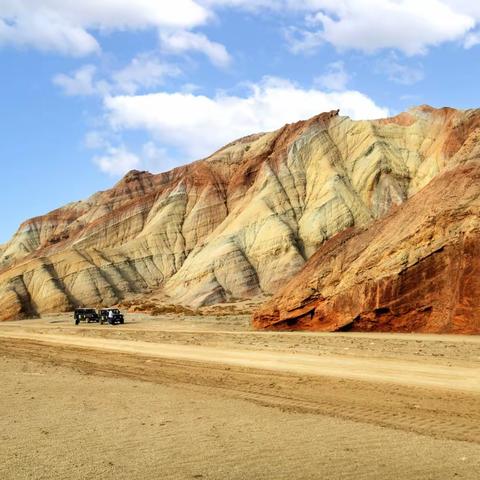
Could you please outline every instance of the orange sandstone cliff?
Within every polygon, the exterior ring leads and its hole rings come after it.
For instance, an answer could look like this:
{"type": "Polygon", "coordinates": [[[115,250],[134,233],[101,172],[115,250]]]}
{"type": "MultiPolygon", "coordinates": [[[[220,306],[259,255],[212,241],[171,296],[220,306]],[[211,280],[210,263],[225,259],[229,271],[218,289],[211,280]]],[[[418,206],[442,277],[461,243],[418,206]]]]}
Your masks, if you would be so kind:
{"type": "Polygon", "coordinates": [[[281,292],[255,314],[254,323],[257,328],[300,329],[327,331],[378,331],[480,334],[480,162],[459,166],[441,174],[402,206],[364,230],[348,229],[323,244],[298,275],[294,276],[281,292]]]}

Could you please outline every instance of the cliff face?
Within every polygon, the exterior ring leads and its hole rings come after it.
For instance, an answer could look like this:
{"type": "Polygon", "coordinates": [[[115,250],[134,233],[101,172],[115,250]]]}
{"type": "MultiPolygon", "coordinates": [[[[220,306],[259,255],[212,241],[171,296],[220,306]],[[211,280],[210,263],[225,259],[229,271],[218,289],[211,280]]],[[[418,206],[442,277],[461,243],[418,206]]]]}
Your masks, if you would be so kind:
{"type": "MultiPolygon", "coordinates": [[[[175,302],[194,307],[239,298],[248,298],[263,293],[274,293],[298,272],[315,252],[339,240],[336,234],[364,229],[418,192],[440,173],[479,157],[480,112],[420,107],[390,119],[356,122],[332,112],[286,126],[275,132],[255,135],[233,142],[206,159],[159,175],[132,171],[111,189],[23,223],[12,240],[0,249],[0,320],[45,312],[66,310],[78,305],[114,304],[136,294],[161,291],[175,302]]],[[[258,326],[278,325],[278,317],[271,311],[255,318],[258,326]]]]}
{"type": "Polygon", "coordinates": [[[480,333],[480,164],[472,162],[441,174],[424,189],[386,217],[362,231],[350,229],[325,242],[298,275],[294,276],[282,291],[255,314],[254,323],[258,328],[367,331],[381,331],[449,333],[480,333]]]}

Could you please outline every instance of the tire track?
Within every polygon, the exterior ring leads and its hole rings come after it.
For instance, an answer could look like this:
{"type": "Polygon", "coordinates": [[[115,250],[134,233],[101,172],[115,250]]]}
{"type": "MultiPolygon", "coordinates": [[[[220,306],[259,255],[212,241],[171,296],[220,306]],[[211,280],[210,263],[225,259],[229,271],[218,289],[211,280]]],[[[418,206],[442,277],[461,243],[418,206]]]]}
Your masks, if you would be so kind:
{"type": "Polygon", "coordinates": [[[429,437],[464,441],[480,444],[480,395],[470,392],[436,389],[413,385],[407,385],[332,377],[327,377],[268,371],[252,368],[165,358],[158,358],[113,351],[105,351],[71,345],[51,344],[37,340],[0,337],[0,354],[71,367],[84,374],[126,378],[170,385],[180,385],[186,389],[209,389],[217,396],[247,400],[262,406],[291,412],[312,413],[421,434],[429,437]]]}

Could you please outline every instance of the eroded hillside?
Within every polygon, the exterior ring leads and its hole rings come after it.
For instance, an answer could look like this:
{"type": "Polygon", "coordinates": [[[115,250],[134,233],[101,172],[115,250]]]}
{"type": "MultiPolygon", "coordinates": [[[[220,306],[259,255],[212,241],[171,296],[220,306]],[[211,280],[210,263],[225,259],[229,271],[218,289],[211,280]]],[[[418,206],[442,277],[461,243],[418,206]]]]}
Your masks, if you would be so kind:
{"type": "Polygon", "coordinates": [[[173,302],[196,306],[274,293],[303,268],[306,262],[328,239],[348,229],[363,229],[419,191],[441,172],[479,157],[480,111],[434,110],[424,105],[393,118],[374,121],[353,121],[334,112],[322,114],[307,121],[288,125],[275,132],[253,135],[229,144],[208,158],[160,175],[132,171],[111,189],[23,223],[16,234],[0,251],[0,320],[69,309],[79,305],[113,304],[137,294],[162,292],[173,302]]]}
{"type": "Polygon", "coordinates": [[[439,174],[430,184],[400,207],[362,231],[349,228],[323,244],[300,273],[294,276],[281,292],[255,314],[254,323],[260,328],[336,331],[382,331],[448,333],[480,333],[480,163],[470,162],[439,174]]]}

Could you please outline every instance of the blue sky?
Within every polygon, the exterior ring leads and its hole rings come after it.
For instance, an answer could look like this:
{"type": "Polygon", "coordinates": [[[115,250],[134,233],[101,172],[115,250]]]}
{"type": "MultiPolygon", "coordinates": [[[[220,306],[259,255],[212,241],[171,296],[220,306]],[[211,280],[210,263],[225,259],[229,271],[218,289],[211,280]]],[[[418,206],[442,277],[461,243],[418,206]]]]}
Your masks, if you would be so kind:
{"type": "Polygon", "coordinates": [[[394,114],[418,104],[470,108],[480,106],[478,83],[480,76],[480,3],[467,0],[229,0],[112,0],[75,2],[64,0],[0,0],[0,157],[2,166],[0,243],[7,241],[22,221],[111,186],[127,171],[134,168],[160,172],[205,156],[217,148],[241,135],[278,128],[283,124],[336,108],[354,118],[373,118],[394,114]]]}

